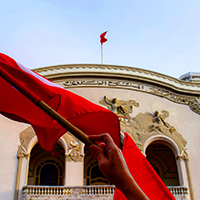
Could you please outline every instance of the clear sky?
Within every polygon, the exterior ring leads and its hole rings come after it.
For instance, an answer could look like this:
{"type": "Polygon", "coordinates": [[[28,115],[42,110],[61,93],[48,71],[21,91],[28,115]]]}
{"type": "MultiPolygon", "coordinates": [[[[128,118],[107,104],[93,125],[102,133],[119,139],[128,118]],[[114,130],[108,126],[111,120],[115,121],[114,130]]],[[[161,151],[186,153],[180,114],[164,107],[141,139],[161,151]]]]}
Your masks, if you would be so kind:
{"type": "Polygon", "coordinates": [[[104,58],[104,64],[120,65],[141,68],[161,73],[177,78],[188,72],[200,72],[200,0],[194,0],[191,1],[187,0],[2,0],[0,3],[0,51],[12,57],[23,65],[32,69],[35,68],[64,64],[90,63],[97,64],[101,64],[101,51],[99,37],[102,32],[108,31],[106,36],[108,40],[103,46],[104,58]]]}

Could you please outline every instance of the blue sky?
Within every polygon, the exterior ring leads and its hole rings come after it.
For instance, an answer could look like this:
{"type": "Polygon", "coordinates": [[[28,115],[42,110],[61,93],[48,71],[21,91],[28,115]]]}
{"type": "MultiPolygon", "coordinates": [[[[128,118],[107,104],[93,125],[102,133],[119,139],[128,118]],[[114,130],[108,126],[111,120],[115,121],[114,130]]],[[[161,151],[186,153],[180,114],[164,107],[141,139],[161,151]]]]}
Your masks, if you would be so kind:
{"type": "Polygon", "coordinates": [[[99,0],[12,0],[0,1],[0,20],[1,24],[0,39],[0,51],[12,57],[22,64],[31,69],[41,67],[63,64],[92,63],[95,64],[101,64],[101,51],[99,37],[102,32],[108,31],[106,36],[109,41],[103,44],[104,58],[104,64],[120,65],[141,68],[161,73],[177,78],[188,72],[200,72],[200,21],[200,0],[194,0],[193,1],[185,0],[99,0]]]}

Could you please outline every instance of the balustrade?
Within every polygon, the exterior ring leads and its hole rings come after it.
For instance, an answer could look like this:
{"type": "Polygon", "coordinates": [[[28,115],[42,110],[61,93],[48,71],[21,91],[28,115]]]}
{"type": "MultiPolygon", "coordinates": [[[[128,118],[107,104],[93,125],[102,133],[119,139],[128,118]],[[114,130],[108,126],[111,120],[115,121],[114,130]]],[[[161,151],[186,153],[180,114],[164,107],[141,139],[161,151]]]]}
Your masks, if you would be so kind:
{"type": "MultiPolygon", "coordinates": [[[[67,199],[80,199],[80,198],[85,200],[88,199],[105,199],[112,200],[115,189],[115,186],[111,185],[110,186],[106,185],[98,185],[96,186],[83,186],[77,187],[57,186],[24,186],[22,189],[22,193],[21,200],[30,200],[34,198],[35,200],[40,199],[40,200],[45,199],[51,199],[56,196],[56,199],[64,200],[67,196],[67,199]]],[[[181,186],[171,186],[167,188],[169,188],[170,192],[174,195],[176,199],[179,199],[186,200],[188,196],[188,188],[181,186]]]]}

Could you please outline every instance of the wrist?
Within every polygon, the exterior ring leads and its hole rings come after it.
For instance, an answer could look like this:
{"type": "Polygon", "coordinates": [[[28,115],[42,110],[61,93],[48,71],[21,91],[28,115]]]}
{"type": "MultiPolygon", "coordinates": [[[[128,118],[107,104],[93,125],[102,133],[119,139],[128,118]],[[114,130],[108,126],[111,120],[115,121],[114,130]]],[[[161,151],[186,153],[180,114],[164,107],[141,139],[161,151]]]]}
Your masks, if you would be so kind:
{"type": "Polygon", "coordinates": [[[133,178],[129,173],[126,178],[123,180],[127,180],[125,182],[121,183],[119,187],[117,186],[122,192],[126,197],[129,200],[136,200],[134,199],[141,200],[148,200],[148,198],[143,192],[137,184],[133,178]]]}

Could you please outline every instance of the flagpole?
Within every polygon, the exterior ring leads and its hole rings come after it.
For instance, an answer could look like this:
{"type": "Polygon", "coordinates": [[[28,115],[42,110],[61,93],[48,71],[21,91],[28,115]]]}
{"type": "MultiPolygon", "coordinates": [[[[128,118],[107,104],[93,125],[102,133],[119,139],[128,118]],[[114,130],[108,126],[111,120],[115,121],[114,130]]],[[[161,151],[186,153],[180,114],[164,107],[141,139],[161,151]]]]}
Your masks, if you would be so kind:
{"type": "MultiPolygon", "coordinates": [[[[23,85],[19,83],[16,79],[5,70],[1,67],[0,68],[0,74],[2,78],[16,88],[20,92],[28,99],[41,109],[47,114],[55,120],[68,131],[71,133],[81,141],[87,146],[89,147],[90,145],[95,144],[87,135],[64,118],[59,114],[43,101],[36,95],[31,91],[23,85]]],[[[104,153],[105,155],[105,151],[103,148],[99,147],[104,153]]]]}
{"type": "Polygon", "coordinates": [[[101,51],[101,64],[103,64],[103,43],[107,41],[107,38],[106,40],[105,36],[107,32],[106,30],[105,32],[100,35],[101,51]]]}
{"type": "Polygon", "coordinates": [[[101,64],[103,64],[103,45],[101,45],[101,64]]]}

